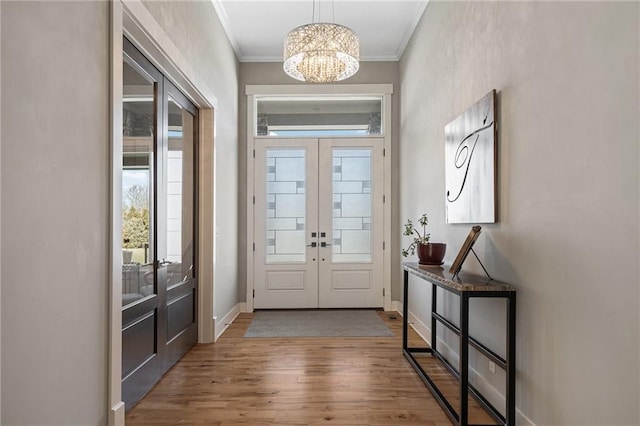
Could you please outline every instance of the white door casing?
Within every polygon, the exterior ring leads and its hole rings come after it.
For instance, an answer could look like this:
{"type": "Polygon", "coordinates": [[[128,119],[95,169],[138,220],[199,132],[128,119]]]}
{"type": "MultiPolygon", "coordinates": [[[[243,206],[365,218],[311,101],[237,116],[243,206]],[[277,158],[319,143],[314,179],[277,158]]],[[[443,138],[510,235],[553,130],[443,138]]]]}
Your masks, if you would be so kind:
{"type": "Polygon", "coordinates": [[[244,89],[247,101],[246,118],[247,151],[246,160],[247,185],[246,200],[247,205],[246,214],[246,302],[243,309],[251,313],[254,309],[254,296],[256,292],[255,271],[254,265],[255,229],[254,211],[255,205],[255,147],[264,139],[270,139],[272,136],[258,136],[257,131],[257,100],[264,97],[275,97],[308,98],[330,96],[343,96],[347,98],[354,96],[381,96],[383,100],[381,136],[384,140],[383,155],[383,245],[384,249],[382,265],[383,305],[384,310],[392,310],[391,289],[392,263],[391,212],[394,201],[391,192],[391,167],[393,155],[392,142],[392,106],[393,84],[355,84],[333,85],[328,84],[306,85],[246,85],[244,89]]]}

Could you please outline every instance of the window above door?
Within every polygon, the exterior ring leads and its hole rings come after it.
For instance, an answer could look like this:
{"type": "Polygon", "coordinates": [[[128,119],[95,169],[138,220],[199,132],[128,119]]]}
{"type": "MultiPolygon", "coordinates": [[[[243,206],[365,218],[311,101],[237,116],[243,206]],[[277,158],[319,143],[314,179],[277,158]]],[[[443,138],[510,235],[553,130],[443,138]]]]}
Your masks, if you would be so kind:
{"type": "Polygon", "coordinates": [[[290,96],[257,96],[254,111],[254,136],[291,137],[347,137],[380,136],[384,134],[383,121],[383,97],[375,95],[336,95],[290,96]]]}

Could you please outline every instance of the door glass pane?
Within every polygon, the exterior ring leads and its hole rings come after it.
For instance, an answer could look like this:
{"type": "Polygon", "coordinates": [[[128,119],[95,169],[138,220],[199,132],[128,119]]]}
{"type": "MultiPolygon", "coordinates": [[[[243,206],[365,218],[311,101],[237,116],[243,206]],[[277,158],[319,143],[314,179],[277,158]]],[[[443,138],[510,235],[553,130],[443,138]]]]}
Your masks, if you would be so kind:
{"type": "Polygon", "coordinates": [[[194,276],[194,252],[193,243],[194,213],[193,209],[194,191],[194,117],[169,96],[168,109],[168,147],[167,170],[167,259],[170,263],[167,268],[167,286],[171,286],[182,282],[194,276]]]}
{"type": "Polygon", "coordinates": [[[372,153],[370,148],[333,149],[333,218],[332,223],[333,239],[332,262],[371,262],[372,258],[371,225],[372,197],[372,153]]]}
{"type": "Polygon", "coordinates": [[[154,280],[152,244],[152,224],[150,220],[150,206],[152,206],[153,191],[151,191],[153,157],[155,114],[154,82],[129,59],[125,57],[123,68],[123,164],[122,187],[122,264],[123,306],[155,293],[154,280]]]}
{"type": "Polygon", "coordinates": [[[305,233],[306,201],[305,189],[306,171],[306,149],[268,149],[266,153],[266,248],[266,263],[306,262],[305,233]]]}

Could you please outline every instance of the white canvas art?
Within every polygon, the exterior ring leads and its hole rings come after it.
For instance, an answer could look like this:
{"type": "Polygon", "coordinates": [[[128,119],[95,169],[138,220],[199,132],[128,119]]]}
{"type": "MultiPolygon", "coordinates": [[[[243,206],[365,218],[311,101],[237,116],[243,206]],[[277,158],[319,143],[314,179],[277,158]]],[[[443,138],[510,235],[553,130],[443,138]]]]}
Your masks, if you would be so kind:
{"type": "Polygon", "coordinates": [[[496,223],[496,200],[495,196],[496,178],[496,127],[494,110],[496,92],[493,90],[486,95],[445,127],[445,147],[446,203],[447,223],[496,223]]]}

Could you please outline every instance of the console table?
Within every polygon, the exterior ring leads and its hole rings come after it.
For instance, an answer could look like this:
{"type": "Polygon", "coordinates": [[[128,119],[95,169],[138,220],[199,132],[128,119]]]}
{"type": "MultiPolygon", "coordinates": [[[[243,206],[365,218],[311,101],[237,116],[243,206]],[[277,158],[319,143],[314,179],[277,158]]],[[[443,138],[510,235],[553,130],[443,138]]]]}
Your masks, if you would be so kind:
{"type": "Polygon", "coordinates": [[[515,355],[516,293],[515,288],[511,285],[472,274],[461,273],[454,277],[449,273],[447,268],[423,266],[416,263],[404,263],[403,348],[404,355],[455,425],[468,426],[468,397],[470,393],[500,425],[515,425],[515,355]],[[506,360],[489,348],[469,335],[469,298],[505,298],[507,303],[506,316],[506,360]],[[409,273],[432,284],[431,317],[431,348],[418,348],[408,347],[408,304],[409,273]],[[469,344],[506,372],[506,412],[504,417],[469,381],[469,344]],[[459,391],[460,405],[458,413],[414,357],[416,353],[428,353],[440,360],[449,371],[459,382],[459,391]],[[459,367],[455,367],[437,350],[436,324],[439,322],[459,336],[460,342],[459,367]],[[460,309],[459,328],[437,312],[437,287],[459,296],[460,309]]]}

